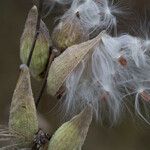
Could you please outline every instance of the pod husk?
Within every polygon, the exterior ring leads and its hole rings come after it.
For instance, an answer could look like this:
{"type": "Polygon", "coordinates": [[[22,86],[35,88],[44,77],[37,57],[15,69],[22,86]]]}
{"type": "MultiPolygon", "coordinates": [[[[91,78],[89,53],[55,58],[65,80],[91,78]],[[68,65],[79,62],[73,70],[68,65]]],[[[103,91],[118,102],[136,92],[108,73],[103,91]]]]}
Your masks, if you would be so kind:
{"type": "Polygon", "coordinates": [[[93,50],[93,48],[99,44],[101,40],[102,35],[103,37],[104,32],[101,32],[98,36],[93,39],[83,43],[70,47],[66,50],[58,57],[54,60],[50,68],[47,80],[47,90],[50,95],[55,96],[56,94],[62,86],[65,81],[69,75],[77,66],[86,56],[89,53],[93,50]]]}
{"type": "MultiPolygon", "coordinates": [[[[30,71],[32,76],[39,80],[42,78],[41,74],[42,74],[46,67],[49,55],[49,48],[51,44],[49,33],[49,32],[44,22],[41,19],[39,35],[37,39],[36,44],[34,49],[30,66],[30,71]]],[[[37,20],[38,14],[37,8],[35,5],[30,11],[29,13],[26,21],[24,30],[21,38],[20,45],[20,56],[22,63],[26,64],[28,59],[29,55],[32,45],[36,29],[37,20]]]]}
{"type": "Polygon", "coordinates": [[[15,138],[13,142],[17,144],[21,143],[23,144],[19,146],[25,146],[30,145],[31,142],[32,143],[34,136],[34,135],[38,130],[38,121],[37,116],[36,109],[32,92],[31,85],[29,70],[27,66],[26,65],[22,65],[21,67],[20,74],[15,90],[13,96],[10,109],[9,124],[9,131],[15,138]],[[24,143],[28,143],[27,145],[24,145],[24,143]]]}
{"type": "Polygon", "coordinates": [[[74,22],[70,20],[66,19],[67,20],[62,20],[54,29],[52,36],[52,40],[55,47],[61,51],[63,51],[67,49],[69,47],[73,45],[81,43],[87,41],[89,39],[89,35],[88,33],[81,25],[78,21],[76,22],[74,22]]]}
{"type": "Polygon", "coordinates": [[[50,141],[48,150],[81,150],[82,147],[86,138],[89,128],[90,125],[92,120],[93,111],[91,106],[87,106],[79,115],[77,115],[69,121],[63,124],[55,133],[50,141]]]}

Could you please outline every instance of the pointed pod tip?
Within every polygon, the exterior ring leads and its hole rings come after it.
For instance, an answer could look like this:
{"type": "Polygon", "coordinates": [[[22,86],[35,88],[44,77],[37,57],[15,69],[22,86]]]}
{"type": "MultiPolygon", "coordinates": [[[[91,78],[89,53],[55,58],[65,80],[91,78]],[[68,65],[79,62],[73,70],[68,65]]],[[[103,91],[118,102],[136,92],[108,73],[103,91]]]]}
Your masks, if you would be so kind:
{"type": "Polygon", "coordinates": [[[91,105],[87,105],[83,111],[81,113],[74,117],[72,121],[79,127],[81,131],[80,133],[83,134],[81,132],[83,131],[88,127],[89,127],[90,124],[92,120],[93,112],[93,107],[91,105]]]}
{"type": "Polygon", "coordinates": [[[27,65],[25,64],[21,64],[20,66],[20,70],[23,70],[28,69],[27,65]]]}
{"type": "Polygon", "coordinates": [[[48,150],[68,150],[77,150],[81,149],[87,136],[88,131],[92,120],[93,110],[92,106],[88,105],[90,106],[86,106],[83,111],[74,117],[69,121],[63,124],[55,133],[50,141],[49,145],[49,149],[48,150]]]}
{"type": "Polygon", "coordinates": [[[82,111],[80,115],[85,117],[85,115],[86,117],[88,113],[88,116],[92,116],[93,112],[93,108],[90,104],[88,105],[87,105],[85,109],[82,111]]]}
{"type": "Polygon", "coordinates": [[[35,4],[32,8],[32,10],[36,10],[35,11],[37,10],[37,6],[35,4]]]}
{"type": "Polygon", "coordinates": [[[31,86],[30,76],[28,67],[24,64],[23,63],[20,67],[20,72],[16,87],[14,91],[10,108],[9,122],[8,124],[10,133],[15,136],[15,141],[17,144],[23,141],[24,142],[30,143],[34,136],[34,135],[38,130],[38,125],[37,114],[34,99],[31,86]]]}
{"type": "Polygon", "coordinates": [[[38,14],[38,10],[36,5],[35,5],[30,9],[29,13],[29,17],[31,15],[37,15],[38,14]]]}
{"type": "Polygon", "coordinates": [[[29,69],[27,65],[25,64],[21,64],[20,67],[20,71],[26,73],[24,72],[29,73],[29,69]]]}
{"type": "Polygon", "coordinates": [[[100,32],[98,36],[101,38],[102,38],[102,37],[107,35],[107,32],[108,31],[104,30],[100,32]]]}

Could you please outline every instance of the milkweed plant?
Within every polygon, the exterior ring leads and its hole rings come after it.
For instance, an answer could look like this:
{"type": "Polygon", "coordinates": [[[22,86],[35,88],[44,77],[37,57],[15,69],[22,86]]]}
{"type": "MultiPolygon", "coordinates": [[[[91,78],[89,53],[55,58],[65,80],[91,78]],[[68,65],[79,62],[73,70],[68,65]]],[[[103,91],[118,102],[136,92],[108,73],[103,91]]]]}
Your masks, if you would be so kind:
{"type": "Polygon", "coordinates": [[[38,5],[32,7],[28,14],[23,32],[20,42],[20,58],[22,62],[20,69],[19,78],[13,94],[10,110],[9,121],[7,126],[0,126],[0,142],[4,143],[0,149],[3,150],[29,149],[36,150],[78,150],[82,148],[88,132],[93,117],[99,123],[107,120],[112,125],[116,125],[126,111],[131,109],[128,105],[130,103],[134,109],[135,114],[150,126],[150,110],[149,106],[150,100],[150,42],[149,33],[150,23],[145,21],[143,26],[140,22],[138,29],[142,34],[134,35],[127,33],[122,33],[118,32],[118,23],[120,17],[125,17],[129,10],[123,1],[95,0],[39,0],[38,5]],[[52,96],[57,97],[61,103],[60,108],[64,118],[66,118],[70,121],[65,122],[52,136],[44,132],[39,123],[37,109],[45,87],[47,88],[47,93],[52,96]],[[48,28],[43,20],[54,10],[57,3],[61,8],[65,7],[65,12],[58,20],[50,34],[48,28]],[[30,75],[38,81],[43,81],[38,99],[33,98],[30,75]]]}

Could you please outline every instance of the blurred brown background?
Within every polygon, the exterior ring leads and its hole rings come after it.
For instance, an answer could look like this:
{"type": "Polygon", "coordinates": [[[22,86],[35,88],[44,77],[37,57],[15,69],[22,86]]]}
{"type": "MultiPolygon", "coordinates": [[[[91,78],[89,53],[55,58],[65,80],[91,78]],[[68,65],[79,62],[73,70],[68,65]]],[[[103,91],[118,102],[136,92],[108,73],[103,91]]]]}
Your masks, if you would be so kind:
{"type": "MultiPolygon", "coordinates": [[[[15,87],[18,75],[18,71],[20,62],[19,57],[19,42],[21,34],[23,30],[25,19],[27,15],[29,9],[31,8],[32,4],[31,0],[1,0],[0,3],[0,86],[0,124],[7,124],[10,104],[13,91],[15,87]]],[[[143,123],[132,120],[131,116],[127,115],[117,126],[112,128],[108,127],[103,127],[97,123],[93,122],[90,129],[87,139],[84,146],[84,150],[150,150],[150,126],[143,123]]],[[[43,115],[48,119],[51,124],[52,132],[55,130],[58,125],[60,125],[59,118],[56,111],[55,113],[47,112],[55,105],[55,101],[45,94],[43,98],[43,102],[41,103],[40,110],[43,115]],[[57,119],[54,118],[57,114],[57,119]]],[[[150,0],[129,0],[131,1],[127,4],[131,6],[133,10],[139,12],[140,14],[144,14],[144,9],[150,9],[150,0]]],[[[55,7],[52,14],[48,17],[46,21],[49,28],[52,27],[53,17],[55,13],[59,14],[57,7],[55,7]]],[[[34,92],[36,97],[39,88],[41,83],[36,84],[33,81],[34,92]]],[[[131,23],[128,20],[127,25],[131,23]]],[[[127,28],[126,24],[123,25],[127,28]]],[[[129,19],[132,20],[132,18],[129,19]]]]}

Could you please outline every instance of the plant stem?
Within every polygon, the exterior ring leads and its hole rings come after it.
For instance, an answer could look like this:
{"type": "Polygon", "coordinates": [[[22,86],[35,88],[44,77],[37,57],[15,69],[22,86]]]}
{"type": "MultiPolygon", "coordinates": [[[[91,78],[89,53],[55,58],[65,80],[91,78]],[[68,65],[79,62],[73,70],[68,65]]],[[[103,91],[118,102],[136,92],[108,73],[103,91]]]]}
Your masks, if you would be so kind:
{"type": "Polygon", "coordinates": [[[33,53],[36,43],[38,37],[40,32],[40,24],[42,15],[43,5],[43,1],[45,0],[39,0],[38,12],[38,16],[37,21],[35,35],[34,36],[32,45],[30,51],[29,56],[27,61],[27,65],[29,68],[30,65],[33,53]]]}
{"type": "Polygon", "coordinates": [[[52,63],[56,56],[57,57],[59,55],[57,50],[55,49],[51,49],[53,50],[50,50],[49,58],[47,68],[46,66],[46,70],[44,78],[41,89],[37,98],[36,102],[36,106],[37,108],[40,102],[40,100],[44,92],[46,86],[48,74],[49,73],[49,69],[52,63]]]}

